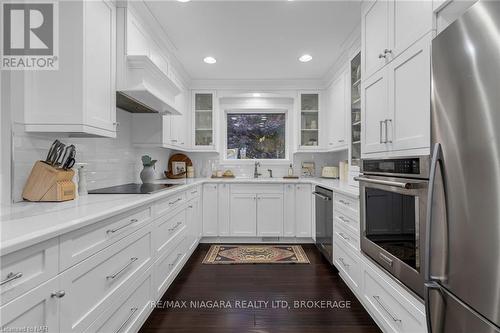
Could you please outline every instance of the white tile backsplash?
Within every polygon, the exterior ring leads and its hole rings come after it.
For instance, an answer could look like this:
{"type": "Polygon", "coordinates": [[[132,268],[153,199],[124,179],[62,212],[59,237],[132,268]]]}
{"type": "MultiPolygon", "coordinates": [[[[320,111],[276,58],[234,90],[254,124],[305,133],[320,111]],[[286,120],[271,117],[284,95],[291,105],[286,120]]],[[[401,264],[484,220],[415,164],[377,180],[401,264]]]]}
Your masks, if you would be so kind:
{"type": "Polygon", "coordinates": [[[117,120],[120,124],[118,128],[117,138],[104,138],[74,137],[57,134],[26,133],[20,125],[14,125],[13,148],[13,173],[12,196],[14,202],[22,200],[22,190],[28,176],[35,161],[45,158],[48,150],[54,139],[58,139],[67,145],[74,144],[77,149],[77,163],[86,163],[88,189],[92,189],[140,181],[139,174],[142,168],[141,156],[148,153],[153,159],[157,159],[156,169],[158,178],[162,177],[168,161],[170,150],[161,148],[139,149],[134,147],[131,140],[131,132],[132,118],[130,113],[118,109],[117,114],[117,120]]]}

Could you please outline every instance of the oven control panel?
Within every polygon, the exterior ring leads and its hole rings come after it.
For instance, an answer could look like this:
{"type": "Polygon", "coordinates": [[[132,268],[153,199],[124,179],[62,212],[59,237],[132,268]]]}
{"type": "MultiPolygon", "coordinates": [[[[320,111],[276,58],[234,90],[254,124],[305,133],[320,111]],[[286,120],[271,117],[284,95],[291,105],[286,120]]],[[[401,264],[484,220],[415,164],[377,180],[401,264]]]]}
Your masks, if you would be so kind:
{"type": "Polygon", "coordinates": [[[404,159],[394,159],[372,160],[362,160],[362,172],[378,173],[401,174],[416,175],[420,174],[420,158],[406,158],[404,159]]]}

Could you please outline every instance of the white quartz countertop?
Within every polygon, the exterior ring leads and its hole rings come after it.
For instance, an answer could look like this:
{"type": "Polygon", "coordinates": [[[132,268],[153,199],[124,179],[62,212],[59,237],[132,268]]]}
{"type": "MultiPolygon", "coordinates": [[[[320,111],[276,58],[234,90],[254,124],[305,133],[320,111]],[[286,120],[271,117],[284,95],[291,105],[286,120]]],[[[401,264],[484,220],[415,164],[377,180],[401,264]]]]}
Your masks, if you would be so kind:
{"type": "Polygon", "coordinates": [[[24,202],[1,206],[0,217],[0,255],[4,255],[83,227],[98,221],[147,204],[185,190],[190,187],[210,182],[217,183],[278,183],[307,183],[324,187],[346,195],[355,196],[359,195],[358,189],[333,179],[313,178],[288,179],[276,178],[261,178],[257,179],[245,178],[219,179],[196,178],[181,180],[159,180],[158,183],[178,183],[178,186],[152,194],[93,194],[81,197],[71,201],[56,203],[51,202],[41,203],[24,202]]]}

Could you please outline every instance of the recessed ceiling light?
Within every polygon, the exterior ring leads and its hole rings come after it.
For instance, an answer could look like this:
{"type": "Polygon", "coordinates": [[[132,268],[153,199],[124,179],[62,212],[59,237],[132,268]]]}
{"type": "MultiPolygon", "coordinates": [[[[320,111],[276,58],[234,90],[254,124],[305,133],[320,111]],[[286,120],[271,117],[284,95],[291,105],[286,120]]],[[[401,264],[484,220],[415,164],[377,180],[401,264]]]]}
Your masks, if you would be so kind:
{"type": "Polygon", "coordinates": [[[183,3],[191,1],[189,0],[176,0],[179,2],[183,2],[183,3]]]}
{"type": "Polygon", "coordinates": [[[253,97],[261,97],[261,94],[259,93],[253,93],[253,97]]]}
{"type": "Polygon", "coordinates": [[[206,57],[202,60],[206,63],[209,64],[215,64],[217,62],[215,58],[210,56],[206,57]]]}
{"type": "Polygon", "coordinates": [[[312,56],[308,54],[305,54],[303,55],[298,58],[300,60],[298,61],[304,62],[308,62],[312,60],[312,56]]]}

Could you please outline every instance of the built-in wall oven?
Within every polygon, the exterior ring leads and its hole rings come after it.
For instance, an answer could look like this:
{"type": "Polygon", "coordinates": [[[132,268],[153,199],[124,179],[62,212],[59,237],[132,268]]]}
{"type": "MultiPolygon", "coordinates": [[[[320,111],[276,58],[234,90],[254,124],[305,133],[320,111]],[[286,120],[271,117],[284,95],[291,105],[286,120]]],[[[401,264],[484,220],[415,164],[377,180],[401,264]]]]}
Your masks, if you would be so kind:
{"type": "Polygon", "coordinates": [[[361,175],[356,178],[360,184],[361,226],[361,250],[380,266],[418,295],[423,298],[424,288],[424,257],[427,197],[429,176],[429,156],[419,157],[398,158],[390,159],[363,159],[361,165],[361,175]]]}

